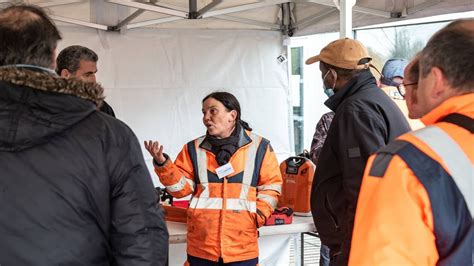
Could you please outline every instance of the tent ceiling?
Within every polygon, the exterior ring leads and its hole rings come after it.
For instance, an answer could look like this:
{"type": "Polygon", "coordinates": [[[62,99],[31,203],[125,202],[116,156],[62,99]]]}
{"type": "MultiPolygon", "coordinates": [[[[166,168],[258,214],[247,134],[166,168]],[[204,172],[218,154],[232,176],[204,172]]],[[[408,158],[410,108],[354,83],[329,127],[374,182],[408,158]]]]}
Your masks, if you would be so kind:
{"type": "MultiPolygon", "coordinates": [[[[30,0],[0,0],[0,7],[11,2],[22,2],[34,4],[48,8],[54,20],[59,24],[63,23],[79,25],[109,31],[129,30],[144,27],[182,29],[255,29],[280,31],[284,34],[291,35],[304,35],[339,30],[339,0],[180,0],[156,0],[142,1],[120,0],[30,0]]],[[[358,0],[353,8],[353,26],[358,27],[436,15],[474,10],[474,2],[470,0],[358,0]]]]}

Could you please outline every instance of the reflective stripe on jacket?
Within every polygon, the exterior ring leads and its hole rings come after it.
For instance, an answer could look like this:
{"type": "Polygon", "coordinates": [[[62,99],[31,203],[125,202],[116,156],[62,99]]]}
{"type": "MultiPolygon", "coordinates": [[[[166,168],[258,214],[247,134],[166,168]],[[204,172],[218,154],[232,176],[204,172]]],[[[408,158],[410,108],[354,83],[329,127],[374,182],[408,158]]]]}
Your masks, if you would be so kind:
{"type": "Polygon", "coordinates": [[[474,137],[472,132],[462,126],[442,121],[444,117],[456,113],[469,117],[471,122],[474,117],[474,93],[449,99],[422,118],[428,127],[402,136],[396,141],[391,143],[369,159],[366,169],[358,202],[349,265],[471,265],[472,243],[474,235],[474,229],[472,216],[474,170],[474,137]]]}
{"type": "Polygon", "coordinates": [[[229,160],[235,172],[224,178],[219,178],[215,171],[219,166],[208,142],[203,137],[193,140],[183,147],[174,164],[168,160],[164,166],[154,168],[160,179],[170,193],[176,197],[183,197],[192,194],[188,214],[187,251],[189,255],[209,260],[217,261],[221,256],[225,263],[246,260],[258,257],[257,228],[263,225],[277,204],[277,198],[281,191],[282,180],[277,160],[268,140],[242,129],[240,134],[239,147],[229,160]]]}

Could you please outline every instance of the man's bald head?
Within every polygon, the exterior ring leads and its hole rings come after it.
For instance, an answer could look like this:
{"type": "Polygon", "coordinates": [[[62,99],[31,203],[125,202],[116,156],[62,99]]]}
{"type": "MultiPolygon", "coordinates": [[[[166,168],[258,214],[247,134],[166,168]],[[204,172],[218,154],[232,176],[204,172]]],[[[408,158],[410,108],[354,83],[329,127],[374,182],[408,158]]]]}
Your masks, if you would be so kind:
{"type": "Polygon", "coordinates": [[[4,65],[21,64],[28,64],[50,68],[54,67],[54,50],[56,49],[57,43],[61,38],[60,34],[54,24],[42,9],[34,6],[26,5],[17,5],[6,8],[0,11],[0,66],[4,65]]]}

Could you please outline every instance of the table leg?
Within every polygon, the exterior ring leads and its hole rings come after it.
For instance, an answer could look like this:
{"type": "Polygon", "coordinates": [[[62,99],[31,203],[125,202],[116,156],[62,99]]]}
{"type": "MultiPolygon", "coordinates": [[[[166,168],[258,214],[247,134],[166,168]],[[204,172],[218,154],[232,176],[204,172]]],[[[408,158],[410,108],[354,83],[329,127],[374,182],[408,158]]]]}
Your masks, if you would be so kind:
{"type": "Polygon", "coordinates": [[[304,233],[301,233],[301,264],[299,265],[304,266],[304,233]]]}

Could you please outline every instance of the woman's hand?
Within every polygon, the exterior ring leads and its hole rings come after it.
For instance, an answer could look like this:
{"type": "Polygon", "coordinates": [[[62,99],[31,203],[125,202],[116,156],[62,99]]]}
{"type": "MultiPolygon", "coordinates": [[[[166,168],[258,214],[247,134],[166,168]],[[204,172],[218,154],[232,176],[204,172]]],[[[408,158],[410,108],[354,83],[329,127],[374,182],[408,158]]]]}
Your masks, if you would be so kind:
{"type": "Polygon", "coordinates": [[[150,154],[158,164],[163,164],[166,160],[166,159],[163,154],[163,146],[158,143],[160,142],[148,140],[150,141],[144,141],[144,143],[145,147],[150,154]]]}

